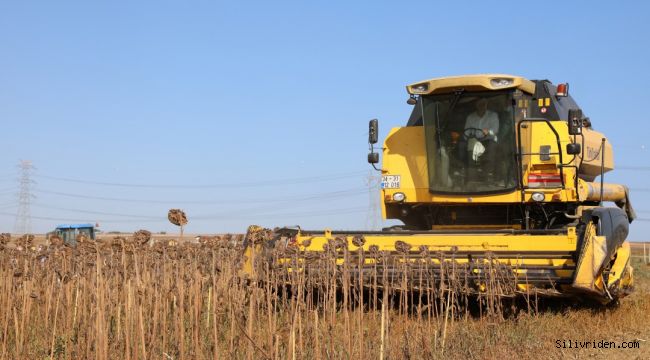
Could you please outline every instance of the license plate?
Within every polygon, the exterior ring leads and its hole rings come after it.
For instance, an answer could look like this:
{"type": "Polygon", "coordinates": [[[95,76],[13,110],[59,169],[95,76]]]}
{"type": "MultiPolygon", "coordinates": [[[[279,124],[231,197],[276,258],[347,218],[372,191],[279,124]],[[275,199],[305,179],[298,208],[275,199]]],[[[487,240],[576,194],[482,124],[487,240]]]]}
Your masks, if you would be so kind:
{"type": "Polygon", "coordinates": [[[400,182],[401,178],[400,175],[384,175],[386,176],[382,176],[382,180],[381,185],[382,189],[393,189],[400,188],[400,182]]]}

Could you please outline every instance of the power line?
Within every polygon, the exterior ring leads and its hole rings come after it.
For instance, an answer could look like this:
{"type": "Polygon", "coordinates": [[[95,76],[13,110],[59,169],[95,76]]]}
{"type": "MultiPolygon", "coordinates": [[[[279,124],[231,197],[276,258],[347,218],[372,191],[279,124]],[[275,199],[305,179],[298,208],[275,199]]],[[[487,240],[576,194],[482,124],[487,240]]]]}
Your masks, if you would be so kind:
{"type": "Polygon", "coordinates": [[[109,201],[131,203],[169,204],[200,204],[211,205],[232,203],[236,204],[251,203],[275,203],[299,201],[303,201],[343,197],[360,194],[366,194],[367,188],[353,188],[328,192],[294,196],[260,199],[243,199],[221,200],[183,200],[179,199],[175,200],[137,199],[131,198],[121,198],[97,196],[77,194],[62,192],[42,190],[37,190],[38,193],[55,195],[74,198],[109,201]]]}
{"type": "Polygon", "coordinates": [[[615,170],[626,170],[645,171],[650,171],[650,166],[617,166],[616,165],[615,170]]]}
{"type": "Polygon", "coordinates": [[[50,209],[64,211],[92,214],[99,215],[103,215],[121,217],[135,218],[150,219],[160,219],[160,216],[153,216],[130,214],[105,212],[89,210],[85,210],[68,208],[52,206],[37,204],[32,204],[32,206],[40,208],[50,209]]]}
{"type": "MultiPolygon", "coordinates": [[[[249,216],[253,216],[257,218],[277,218],[290,217],[295,218],[321,216],[325,216],[342,214],[361,213],[367,211],[367,207],[362,207],[343,208],[291,213],[279,213],[255,214],[246,214],[249,216]]],[[[159,217],[152,217],[148,219],[126,219],[122,220],[114,219],[100,219],[99,221],[103,223],[159,223],[164,223],[168,221],[164,215],[159,217]]],[[[242,216],[232,216],[235,214],[224,214],[222,215],[206,215],[190,216],[190,221],[194,221],[234,219],[250,219],[250,217],[242,216]]],[[[56,221],[69,221],[94,222],[99,219],[95,219],[83,218],[85,219],[75,218],[48,217],[42,216],[32,216],[33,219],[56,221]]],[[[0,212],[0,216],[13,216],[14,214],[4,212],[0,212]]]]}
{"type": "MultiPolygon", "coordinates": [[[[54,221],[80,222],[96,222],[97,219],[90,219],[68,218],[51,217],[41,216],[36,216],[32,215],[31,217],[32,219],[54,221]]],[[[102,222],[109,223],[129,223],[152,222],[162,222],[167,221],[166,216],[164,219],[158,220],[148,220],[144,219],[134,220],[102,220],[102,222]]],[[[4,212],[0,212],[0,216],[14,216],[15,214],[8,213],[4,212]]]]}
{"type": "MultiPolygon", "coordinates": [[[[367,211],[367,207],[364,206],[360,207],[345,208],[333,209],[328,209],[312,211],[307,211],[291,213],[276,213],[276,212],[264,214],[247,214],[259,218],[272,218],[295,217],[301,217],[324,216],[354,213],[362,213],[367,211]]],[[[218,216],[194,216],[193,219],[200,220],[216,220],[229,218],[228,214],[224,215],[218,216]]],[[[244,216],[236,216],[240,219],[251,219],[244,216]]]]}
{"type": "Polygon", "coordinates": [[[35,177],[66,182],[86,184],[117,187],[142,188],[177,188],[196,189],[219,188],[231,188],[254,187],[266,186],[291,185],[305,183],[323,182],[343,179],[347,178],[358,177],[366,172],[361,171],[355,172],[297,178],[277,179],[253,182],[228,183],[199,185],[195,184],[186,184],[182,185],[176,184],[144,184],[128,183],[106,182],[67,178],[44,175],[34,175],[35,177]]]}
{"type": "MultiPolygon", "coordinates": [[[[279,209],[284,209],[276,203],[270,205],[252,208],[236,209],[225,210],[219,213],[206,215],[199,215],[198,218],[203,218],[216,219],[226,217],[236,217],[250,215],[256,216],[258,214],[271,211],[274,213],[279,209]]],[[[92,210],[70,208],[41,204],[31,204],[35,207],[49,209],[86,214],[104,215],[109,216],[148,219],[160,219],[160,216],[156,216],[137,214],[132,214],[116,213],[92,210]]],[[[328,199],[321,199],[321,201],[325,201],[328,199]]],[[[196,216],[192,218],[197,218],[196,216]]]]}

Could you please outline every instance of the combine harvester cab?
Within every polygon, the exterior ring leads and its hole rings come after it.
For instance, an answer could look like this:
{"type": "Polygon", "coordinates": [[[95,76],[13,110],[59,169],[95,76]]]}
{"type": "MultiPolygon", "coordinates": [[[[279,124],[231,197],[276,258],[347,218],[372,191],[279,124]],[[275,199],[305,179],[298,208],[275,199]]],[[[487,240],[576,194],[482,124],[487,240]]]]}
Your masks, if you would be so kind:
{"type": "Polygon", "coordinates": [[[629,226],[635,216],[626,186],[602,182],[606,173],[614,168],[612,147],[603,134],[594,130],[590,121],[568,93],[568,84],[554,85],[546,80],[529,80],[516,76],[495,74],[438,78],[407,85],[408,103],[414,107],[406,126],[391,129],[382,148],[382,164],[378,169],[379,157],[373,147],[378,141],[378,121],[371,120],[369,128],[370,153],[367,160],[382,174],[381,198],[383,218],[401,220],[404,225],[377,231],[316,231],[286,228],[272,231],[251,225],[245,240],[245,272],[252,276],[274,264],[294,273],[319,273],[330,265],[351,278],[366,276],[381,284],[388,282],[404,290],[438,286],[452,276],[461,282],[463,289],[479,294],[496,285],[501,295],[536,294],[594,299],[607,304],[631,291],[630,245],[625,241],[629,226]]]}

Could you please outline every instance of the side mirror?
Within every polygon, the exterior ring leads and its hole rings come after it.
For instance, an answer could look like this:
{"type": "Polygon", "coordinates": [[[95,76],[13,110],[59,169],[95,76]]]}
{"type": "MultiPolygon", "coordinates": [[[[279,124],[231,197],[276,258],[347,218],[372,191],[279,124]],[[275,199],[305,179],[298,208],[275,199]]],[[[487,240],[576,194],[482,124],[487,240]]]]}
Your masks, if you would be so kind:
{"type": "Polygon", "coordinates": [[[379,154],[374,152],[372,152],[368,154],[368,163],[373,164],[377,164],[379,161],[379,154]]]}
{"type": "Polygon", "coordinates": [[[377,119],[373,119],[369,121],[369,140],[368,140],[370,144],[376,144],[378,141],[378,121],[377,119]]]}
{"type": "Polygon", "coordinates": [[[578,109],[570,109],[568,112],[568,129],[570,135],[581,135],[582,131],[583,117],[582,110],[578,109]]]}
{"type": "Polygon", "coordinates": [[[581,145],[577,143],[568,143],[566,146],[566,150],[567,154],[572,155],[577,155],[581,153],[581,145]]]}

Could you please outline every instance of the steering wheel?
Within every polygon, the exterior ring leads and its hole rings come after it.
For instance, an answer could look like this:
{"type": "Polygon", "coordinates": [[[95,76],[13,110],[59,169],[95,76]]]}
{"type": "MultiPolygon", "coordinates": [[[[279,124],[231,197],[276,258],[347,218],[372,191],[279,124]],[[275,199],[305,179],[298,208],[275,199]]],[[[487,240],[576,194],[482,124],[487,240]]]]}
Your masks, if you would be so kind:
{"type": "Polygon", "coordinates": [[[474,138],[478,140],[483,140],[486,136],[482,129],[474,128],[466,128],[463,132],[463,138],[467,140],[471,138],[474,138]]]}

